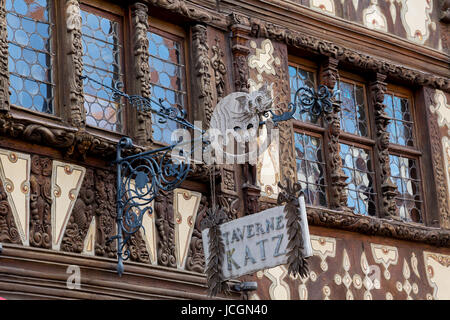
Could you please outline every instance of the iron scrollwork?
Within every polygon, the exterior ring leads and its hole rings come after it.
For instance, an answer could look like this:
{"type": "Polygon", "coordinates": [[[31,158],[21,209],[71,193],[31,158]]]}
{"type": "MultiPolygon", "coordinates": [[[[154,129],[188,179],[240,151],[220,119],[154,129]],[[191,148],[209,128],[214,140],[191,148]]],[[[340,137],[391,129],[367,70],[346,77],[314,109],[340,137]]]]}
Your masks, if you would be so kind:
{"type": "MultiPolygon", "coordinates": [[[[148,111],[159,116],[158,121],[163,122],[170,120],[175,121],[180,127],[201,132],[201,143],[194,139],[189,141],[177,142],[168,146],[125,157],[121,157],[123,150],[133,148],[132,139],[124,136],[117,145],[115,165],[117,169],[117,235],[109,238],[108,243],[117,239],[117,255],[118,259],[117,272],[121,276],[124,271],[124,262],[131,256],[127,245],[132,235],[142,228],[143,219],[146,214],[153,215],[153,210],[151,203],[161,191],[171,191],[177,188],[186,178],[191,170],[190,161],[195,148],[199,145],[203,148],[209,144],[204,131],[186,120],[186,114],[183,109],[164,105],[161,99],[157,101],[151,98],[147,98],[137,95],[129,95],[120,90],[122,85],[118,83],[113,87],[107,86],[100,82],[87,76],[80,77],[98,84],[112,91],[114,100],[124,98],[128,100],[129,104],[138,111],[148,111]],[[186,148],[180,149],[184,144],[189,144],[191,149],[187,153],[186,148]]],[[[290,110],[280,115],[275,114],[271,109],[266,116],[270,116],[275,124],[292,119],[297,109],[300,108],[300,112],[308,112],[317,117],[323,112],[328,113],[332,112],[332,104],[331,99],[335,94],[331,95],[327,87],[321,85],[317,92],[313,89],[304,86],[296,92],[294,102],[290,104],[290,110]]]]}

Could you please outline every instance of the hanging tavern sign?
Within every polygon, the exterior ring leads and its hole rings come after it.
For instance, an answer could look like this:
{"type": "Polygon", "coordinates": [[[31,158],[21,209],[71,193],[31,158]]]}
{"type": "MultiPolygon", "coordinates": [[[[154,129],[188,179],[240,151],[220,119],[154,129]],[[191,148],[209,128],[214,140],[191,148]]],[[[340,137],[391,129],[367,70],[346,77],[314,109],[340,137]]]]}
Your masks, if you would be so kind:
{"type": "MultiPolygon", "coordinates": [[[[279,206],[222,224],[219,227],[224,247],[221,270],[222,270],[222,280],[227,280],[235,278],[264,269],[270,268],[288,263],[288,257],[289,251],[288,246],[289,242],[288,229],[288,217],[285,211],[285,206],[279,206]]],[[[300,218],[301,235],[303,239],[303,257],[306,258],[312,255],[309,232],[303,194],[299,199],[300,207],[298,211],[300,218]]],[[[203,229],[202,234],[203,244],[205,255],[205,261],[209,261],[210,256],[209,243],[209,229],[203,229]]]]}

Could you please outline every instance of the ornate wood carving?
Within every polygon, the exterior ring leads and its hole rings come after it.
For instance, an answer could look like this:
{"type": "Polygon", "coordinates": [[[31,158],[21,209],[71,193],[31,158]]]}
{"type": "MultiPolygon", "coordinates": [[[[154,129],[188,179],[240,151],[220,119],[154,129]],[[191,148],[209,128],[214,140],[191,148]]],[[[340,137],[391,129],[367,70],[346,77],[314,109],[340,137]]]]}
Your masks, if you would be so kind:
{"type": "Polygon", "coordinates": [[[450,22],[450,0],[440,0],[440,17],[439,17],[441,22],[449,24],[450,22]]]}
{"type": "Polygon", "coordinates": [[[30,245],[36,247],[51,249],[51,207],[52,203],[51,188],[52,162],[51,159],[34,155],[31,159],[31,168],[30,187],[31,191],[30,202],[30,211],[31,215],[30,226],[30,245]]]}
{"type": "Polygon", "coordinates": [[[225,77],[227,70],[226,66],[223,60],[224,55],[223,51],[220,46],[219,40],[216,36],[215,41],[215,45],[212,46],[213,55],[211,59],[211,64],[214,71],[214,76],[215,80],[217,100],[216,103],[222,98],[224,97],[225,89],[225,77]]]}
{"type": "Polygon", "coordinates": [[[250,31],[250,24],[249,20],[245,16],[233,13],[229,16],[230,22],[230,27],[232,34],[232,48],[233,62],[235,85],[235,91],[248,92],[249,88],[248,77],[249,77],[249,73],[247,61],[247,57],[250,51],[247,45],[247,42],[249,38],[250,31]]]}
{"type": "MultiPolygon", "coordinates": [[[[56,128],[37,123],[24,119],[14,119],[8,111],[7,113],[0,113],[0,135],[7,136],[40,145],[49,146],[53,148],[60,149],[65,152],[67,156],[84,158],[88,155],[94,155],[106,158],[111,158],[115,157],[116,143],[111,141],[94,135],[83,130],[75,132],[75,130],[70,128],[56,128]]],[[[142,152],[142,148],[136,148],[128,152],[133,153],[142,152]]]]}
{"type": "Polygon", "coordinates": [[[250,24],[252,32],[251,35],[255,37],[264,37],[285,43],[290,46],[301,48],[318,55],[330,57],[346,63],[366,71],[371,71],[385,74],[396,79],[400,79],[419,86],[429,86],[446,91],[450,91],[450,79],[415,70],[401,65],[390,62],[352,50],[331,42],[327,41],[308,35],[302,34],[301,32],[293,31],[275,24],[261,21],[255,18],[250,18],[250,24]]]}
{"type": "Polygon", "coordinates": [[[173,193],[161,192],[155,199],[154,206],[155,222],[158,233],[158,240],[157,244],[158,252],[157,251],[158,259],[158,264],[164,266],[175,268],[177,267],[175,253],[175,247],[173,215],[173,193]]]}
{"type": "MultiPolygon", "coordinates": [[[[329,202],[331,208],[341,210],[347,206],[347,197],[345,189],[347,177],[344,173],[342,167],[342,160],[340,154],[340,146],[339,142],[340,130],[340,111],[341,107],[339,101],[333,101],[333,112],[325,115],[326,127],[325,142],[327,146],[327,166],[330,183],[329,192],[330,197],[329,202]]],[[[329,90],[333,90],[336,83],[339,77],[337,68],[338,64],[338,60],[333,58],[328,58],[322,65],[322,80],[329,90]]]]}
{"type": "Polygon", "coordinates": [[[85,239],[95,212],[95,204],[94,173],[92,169],[87,169],[85,175],[84,180],[80,189],[78,197],[75,203],[61,243],[61,251],[80,253],[83,251],[85,239]]]}
{"type": "Polygon", "coordinates": [[[201,225],[203,220],[206,216],[209,204],[206,196],[202,196],[200,205],[191,239],[190,246],[186,263],[186,270],[192,271],[194,272],[203,273],[205,269],[205,262],[203,246],[201,230],[201,225]]]}
{"type": "Polygon", "coordinates": [[[445,162],[443,156],[443,151],[439,126],[437,120],[436,115],[431,112],[430,105],[436,105],[434,98],[435,89],[427,88],[424,88],[426,112],[429,130],[429,145],[431,149],[431,157],[433,168],[435,183],[436,187],[437,205],[439,211],[440,227],[450,229],[450,207],[446,180],[445,167],[445,162]]]}
{"type": "Polygon", "coordinates": [[[198,22],[210,24],[221,28],[226,29],[227,24],[226,17],[219,13],[208,10],[200,7],[187,1],[181,0],[148,0],[148,2],[155,6],[165,9],[185,17],[191,20],[198,22]]]}
{"type": "Polygon", "coordinates": [[[21,239],[16,225],[14,221],[13,213],[8,201],[6,192],[1,181],[0,182],[0,243],[7,243],[22,244],[21,239]]]}
{"type": "MultiPolygon", "coordinates": [[[[133,40],[134,70],[135,77],[134,81],[134,93],[142,96],[146,98],[150,98],[151,94],[149,56],[149,42],[147,36],[147,32],[149,27],[148,22],[148,6],[142,3],[136,3],[131,6],[133,40]]],[[[148,111],[137,111],[137,117],[136,130],[135,134],[137,143],[144,146],[148,140],[152,137],[151,113],[148,111]]]]}
{"type": "Polygon", "coordinates": [[[80,5],[78,0],[66,0],[66,26],[67,36],[65,37],[67,52],[66,62],[68,74],[66,75],[69,83],[69,88],[70,92],[68,101],[69,105],[69,123],[73,126],[79,128],[84,128],[86,123],[86,113],[84,107],[84,99],[83,80],[80,78],[83,73],[83,51],[81,27],[82,27],[82,20],[80,12],[80,5]]]}
{"type": "Polygon", "coordinates": [[[9,77],[8,56],[9,58],[7,35],[6,10],[5,7],[6,1],[4,0],[0,0],[0,110],[10,110],[9,89],[9,77]]]}
{"type": "MultiPolygon", "coordinates": [[[[238,218],[240,207],[240,200],[237,196],[229,195],[231,194],[227,194],[220,192],[217,196],[217,198],[219,205],[224,211],[227,214],[228,220],[233,220],[238,218]]],[[[256,212],[251,212],[254,213],[256,212]]]]}
{"type": "Polygon", "coordinates": [[[97,230],[96,231],[95,254],[99,256],[105,256],[111,258],[116,257],[116,241],[107,242],[108,239],[116,234],[116,195],[115,184],[116,178],[114,174],[103,170],[95,170],[95,213],[97,230]]]}
{"type": "Polygon", "coordinates": [[[397,206],[395,198],[397,194],[397,187],[392,181],[390,177],[391,176],[389,155],[389,132],[386,130],[390,120],[385,111],[384,96],[387,89],[385,81],[386,76],[378,73],[374,81],[370,85],[370,90],[371,100],[375,113],[376,139],[376,150],[375,155],[377,160],[379,171],[379,176],[381,180],[380,208],[381,213],[381,217],[397,217],[397,206]]]}
{"type": "Polygon", "coordinates": [[[148,252],[146,246],[145,242],[140,232],[136,232],[136,233],[132,235],[130,239],[128,244],[128,248],[130,251],[130,260],[145,263],[149,263],[150,261],[150,257],[148,252]]]}
{"type": "Polygon", "coordinates": [[[450,247],[450,231],[428,227],[375,217],[353,214],[349,214],[345,212],[308,207],[307,210],[309,224],[345,230],[370,235],[375,235],[385,237],[389,237],[397,239],[418,242],[423,242],[434,246],[445,247],[450,247]]]}
{"type": "Polygon", "coordinates": [[[208,128],[214,107],[213,104],[213,96],[211,80],[211,71],[210,73],[211,62],[208,55],[209,49],[207,41],[207,27],[201,24],[197,24],[192,27],[192,36],[193,58],[196,74],[196,86],[198,90],[198,102],[197,109],[200,113],[199,116],[206,121],[206,125],[208,128]]]}

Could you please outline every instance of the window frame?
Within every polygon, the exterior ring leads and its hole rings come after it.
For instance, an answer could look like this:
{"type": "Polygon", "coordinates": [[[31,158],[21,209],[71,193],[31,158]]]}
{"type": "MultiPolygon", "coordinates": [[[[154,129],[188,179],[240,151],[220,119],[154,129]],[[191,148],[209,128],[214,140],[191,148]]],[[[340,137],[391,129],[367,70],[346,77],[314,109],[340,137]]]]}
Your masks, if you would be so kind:
{"type": "MultiPolygon", "coordinates": [[[[121,51],[121,57],[120,61],[122,68],[120,74],[122,78],[122,82],[123,86],[122,91],[127,92],[128,84],[129,80],[126,71],[129,69],[127,61],[129,43],[127,35],[129,34],[128,26],[127,22],[128,18],[128,9],[118,6],[107,1],[93,0],[82,0],[80,3],[80,10],[99,15],[119,23],[119,36],[121,51]]],[[[102,128],[92,125],[86,123],[86,130],[97,135],[105,134],[109,137],[116,137],[126,135],[128,135],[131,127],[132,127],[129,121],[131,115],[130,108],[128,101],[122,98],[123,102],[122,101],[121,122],[122,130],[118,131],[115,131],[104,128],[102,128]]],[[[85,109],[83,103],[83,109],[87,117],[87,110],[85,109]]],[[[84,66],[84,58],[83,60],[83,68],[84,66]]],[[[83,97],[85,94],[83,90],[83,97]]]]}
{"type": "MultiPolygon", "coordinates": [[[[11,104],[11,112],[15,115],[39,121],[44,121],[48,120],[52,123],[60,123],[63,118],[63,109],[61,106],[62,102],[61,98],[63,95],[61,92],[62,86],[58,84],[62,78],[62,74],[57,66],[61,65],[63,51],[62,47],[63,42],[61,38],[63,33],[59,30],[58,25],[65,24],[65,18],[63,18],[58,14],[62,9],[61,1],[51,0],[47,0],[49,9],[50,47],[50,55],[51,59],[50,66],[50,73],[53,84],[53,88],[52,92],[53,96],[53,113],[48,113],[34,110],[15,104],[11,104]],[[54,70],[56,65],[58,70],[54,70]]],[[[8,69],[9,78],[11,75],[8,69]]],[[[8,60],[9,58],[9,48],[8,50],[8,60]]],[[[8,40],[8,48],[10,43],[8,40]]],[[[10,11],[6,11],[7,14],[10,11]]],[[[6,16],[5,19],[5,24],[6,23],[6,16]]]]}
{"type": "MultiPolygon", "coordinates": [[[[189,32],[184,29],[181,26],[164,21],[153,16],[149,15],[148,22],[149,27],[147,31],[167,38],[171,40],[181,42],[183,54],[182,56],[184,65],[184,85],[186,89],[184,100],[184,109],[186,113],[187,120],[193,122],[193,114],[190,101],[191,97],[191,93],[190,68],[189,51],[190,53],[189,38],[189,32]]],[[[170,145],[154,139],[153,134],[149,137],[147,137],[154,145],[163,147],[170,145]]],[[[153,117],[152,120],[152,128],[151,132],[153,132],[153,117]]],[[[153,83],[150,78],[151,87],[153,83]]],[[[193,131],[189,129],[192,135],[193,131]]],[[[149,66],[151,69],[150,63],[149,66]]]]}

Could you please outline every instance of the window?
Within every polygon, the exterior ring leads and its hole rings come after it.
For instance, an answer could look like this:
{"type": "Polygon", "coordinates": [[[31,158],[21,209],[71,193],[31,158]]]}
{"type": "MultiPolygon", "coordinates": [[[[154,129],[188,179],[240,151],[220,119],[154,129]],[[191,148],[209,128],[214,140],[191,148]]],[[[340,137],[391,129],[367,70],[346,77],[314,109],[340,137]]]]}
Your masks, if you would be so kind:
{"type": "Polygon", "coordinates": [[[422,222],[422,209],[423,205],[420,172],[420,152],[417,151],[417,143],[415,139],[413,112],[413,100],[412,93],[402,87],[389,86],[388,91],[385,95],[384,103],[386,106],[386,113],[391,119],[388,129],[390,136],[390,161],[391,177],[394,183],[397,187],[397,195],[396,200],[400,218],[409,222],[422,222]]]}
{"type": "Polygon", "coordinates": [[[374,172],[371,170],[372,166],[372,159],[370,150],[342,143],[340,145],[340,152],[343,164],[343,170],[348,178],[347,195],[347,204],[349,208],[353,209],[354,213],[374,216],[376,213],[375,194],[373,189],[374,183],[374,172]]]}
{"type": "MultiPolygon", "coordinates": [[[[184,34],[183,30],[170,26],[163,29],[161,23],[156,27],[151,27],[147,34],[149,42],[149,62],[151,74],[152,98],[157,100],[161,99],[164,105],[179,109],[186,109],[187,101],[187,95],[184,34]],[[167,32],[168,29],[171,33],[167,32]]],[[[152,120],[153,140],[163,144],[172,144],[171,136],[172,132],[178,128],[178,124],[174,121],[164,119],[153,113],[152,120]]]]}
{"type": "Polygon", "coordinates": [[[117,87],[123,82],[122,58],[123,60],[122,29],[121,17],[113,14],[95,9],[86,5],[81,5],[82,27],[83,57],[84,68],[83,73],[105,85],[103,86],[91,81],[85,81],[84,85],[86,120],[86,124],[111,131],[124,132],[124,122],[123,115],[124,103],[122,98],[113,96],[111,91],[104,86],[117,87]]]}
{"type": "Polygon", "coordinates": [[[11,104],[31,110],[49,114],[54,114],[54,103],[53,99],[54,83],[52,72],[53,57],[52,34],[53,27],[51,13],[51,1],[43,0],[6,0],[6,7],[7,13],[6,17],[9,47],[10,97],[11,104]]]}
{"type": "Polygon", "coordinates": [[[341,132],[340,141],[340,152],[343,170],[347,177],[347,185],[346,189],[347,197],[347,205],[354,213],[372,216],[376,214],[376,204],[375,177],[373,165],[373,156],[372,147],[374,143],[371,139],[370,125],[365,82],[362,79],[355,75],[341,71],[339,79],[336,83],[335,89],[340,91],[341,108],[340,117],[341,132]]]}
{"type": "MultiPolygon", "coordinates": [[[[295,117],[294,125],[295,151],[297,167],[297,178],[305,195],[305,202],[310,205],[327,207],[327,202],[325,160],[323,152],[324,135],[323,119],[315,117],[306,112],[302,113],[297,110],[295,117]]],[[[289,67],[291,102],[295,102],[295,93],[302,87],[307,87],[317,89],[317,66],[307,61],[291,57],[289,67]]]]}

